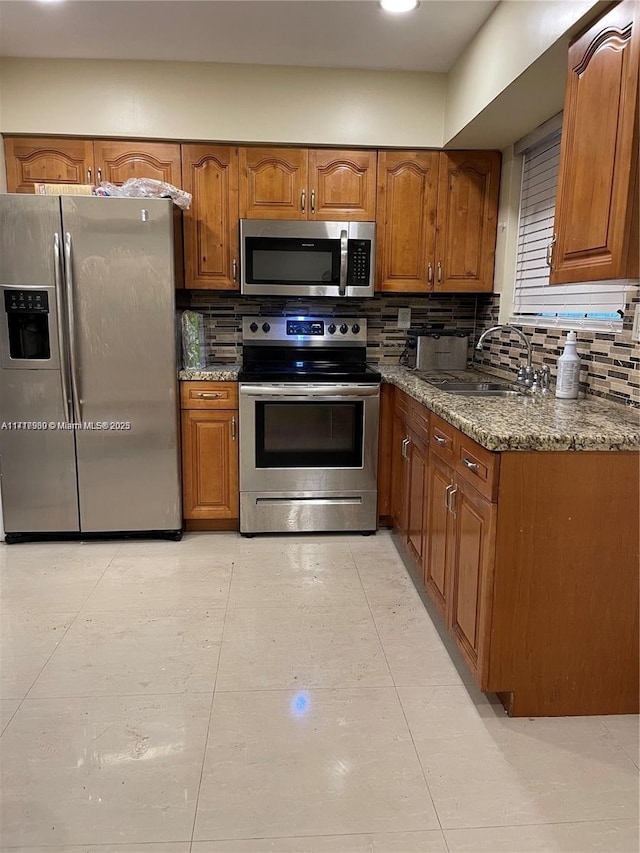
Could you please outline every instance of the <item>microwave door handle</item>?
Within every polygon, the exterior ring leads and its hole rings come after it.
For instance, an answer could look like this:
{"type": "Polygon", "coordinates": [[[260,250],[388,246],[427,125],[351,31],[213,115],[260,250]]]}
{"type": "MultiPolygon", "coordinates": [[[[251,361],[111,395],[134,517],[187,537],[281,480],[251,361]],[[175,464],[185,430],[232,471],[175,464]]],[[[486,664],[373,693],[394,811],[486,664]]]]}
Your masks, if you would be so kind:
{"type": "Polygon", "coordinates": [[[340,267],[339,296],[346,296],[348,260],[348,233],[346,229],[340,231],[340,267]]]}

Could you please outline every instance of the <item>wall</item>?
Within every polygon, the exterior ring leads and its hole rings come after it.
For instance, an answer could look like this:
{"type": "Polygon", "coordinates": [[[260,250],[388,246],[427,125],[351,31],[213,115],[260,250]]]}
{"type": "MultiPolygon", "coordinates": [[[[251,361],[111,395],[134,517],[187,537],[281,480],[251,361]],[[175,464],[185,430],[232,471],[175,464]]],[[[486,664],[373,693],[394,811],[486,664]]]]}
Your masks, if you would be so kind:
{"type": "Polygon", "coordinates": [[[127,137],[355,146],[442,147],[446,77],[441,74],[179,62],[0,59],[0,132],[7,133],[127,137]]]}
{"type": "MultiPolygon", "coordinates": [[[[511,135],[502,141],[500,147],[510,143],[558,110],[557,99],[558,84],[563,85],[566,62],[566,43],[560,56],[562,63],[558,70],[556,59],[549,66],[543,65],[544,74],[535,73],[536,64],[553,45],[606,5],[589,0],[539,0],[535,2],[520,2],[516,0],[502,0],[448,74],[444,134],[445,142],[449,143],[497,98],[533,68],[536,97],[527,99],[519,109],[533,111],[528,118],[529,124],[520,132],[512,128],[511,135]]],[[[502,113],[502,120],[508,124],[512,116],[506,108],[502,113]]]]}

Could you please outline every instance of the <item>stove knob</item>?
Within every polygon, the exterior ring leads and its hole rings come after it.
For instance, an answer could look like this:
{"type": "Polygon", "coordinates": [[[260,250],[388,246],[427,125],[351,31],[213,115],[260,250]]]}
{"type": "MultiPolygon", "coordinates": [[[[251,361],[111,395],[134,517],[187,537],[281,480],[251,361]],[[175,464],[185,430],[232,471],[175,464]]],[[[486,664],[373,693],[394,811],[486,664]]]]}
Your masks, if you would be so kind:
{"type": "Polygon", "coordinates": [[[262,326],[262,330],[264,333],[268,333],[270,330],[270,325],[268,322],[264,322],[262,326]]]}
{"type": "Polygon", "coordinates": [[[346,334],[348,331],[348,327],[347,325],[343,323],[340,327],[340,333],[342,334],[346,334]]]}
{"type": "Polygon", "coordinates": [[[351,330],[353,334],[358,334],[360,331],[360,327],[357,323],[352,326],[351,330]]]}
{"type": "Polygon", "coordinates": [[[257,323],[253,322],[252,322],[249,327],[251,332],[255,333],[258,329],[258,327],[257,323]]]}
{"type": "Polygon", "coordinates": [[[329,334],[333,334],[336,332],[336,328],[335,324],[331,323],[328,327],[327,332],[328,330],[329,334]]]}

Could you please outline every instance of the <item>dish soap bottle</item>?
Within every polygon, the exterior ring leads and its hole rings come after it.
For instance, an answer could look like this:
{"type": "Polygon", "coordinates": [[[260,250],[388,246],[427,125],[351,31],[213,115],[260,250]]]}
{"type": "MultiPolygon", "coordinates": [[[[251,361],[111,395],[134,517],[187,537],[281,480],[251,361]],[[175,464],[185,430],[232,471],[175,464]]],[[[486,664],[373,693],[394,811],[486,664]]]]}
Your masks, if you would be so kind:
{"type": "Polygon", "coordinates": [[[567,336],[563,354],[557,359],[557,375],[555,397],[565,399],[574,399],[578,397],[579,388],[580,360],[576,350],[577,339],[575,331],[570,331],[567,336]]]}

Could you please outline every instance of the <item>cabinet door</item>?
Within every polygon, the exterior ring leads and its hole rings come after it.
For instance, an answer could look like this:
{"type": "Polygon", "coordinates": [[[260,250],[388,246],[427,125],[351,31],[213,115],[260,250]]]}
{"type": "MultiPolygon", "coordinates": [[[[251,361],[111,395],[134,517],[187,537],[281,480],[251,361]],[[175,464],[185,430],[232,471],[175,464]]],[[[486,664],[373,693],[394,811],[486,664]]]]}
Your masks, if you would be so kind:
{"type": "Polygon", "coordinates": [[[231,411],[182,410],[183,505],[183,514],[186,519],[238,519],[239,507],[238,454],[236,437],[237,411],[231,411]]]}
{"type": "Polygon", "coordinates": [[[374,221],[376,212],[376,151],[360,151],[321,149],[311,149],[309,153],[309,181],[310,187],[309,210],[309,218],[319,220],[337,220],[374,221]]]}
{"type": "Polygon", "coordinates": [[[424,292],[432,289],[434,272],[435,252],[436,203],[438,160],[438,152],[380,151],[378,161],[377,265],[378,289],[391,292],[424,292]]]}
{"type": "Polygon", "coordinates": [[[410,442],[407,449],[408,461],[408,475],[407,498],[408,502],[407,515],[407,547],[421,570],[423,561],[425,508],[427,492],[427,446],[411,431],[410,436],[410,442]]]}
{"type": "Polygon", "coordinates": [[[310,200],[307,193],[308,175],[308,149],[255,147],[257,148],[240,148],[240,218],[275,219],[307,219],[310,200]]]}
{"type": "Polygon", "coordinates": [[[436,267],[434,288],[436,292],[492,292],[493,284],[501,157],[500,152],[459,151],[440,153],[438,185],[436,267]]]}
{"type": "Polygon", "coordinates": [[[94,142],[94,157],[96,172],[96,182],[106,181],[120,185],[130,178],[149,178],[181,186],[180,146],[176,143],[137,142],[136,140],[101,140],[94,142]]]}
{"type": "Polygon", "coordinates": [[[408,466],[404,451],[405,447],[405,440],[409,436],[405,422],[395,413],[393,419],[392,434],[391,467],[392,471],[391,506],[391,514],[394,526],[405,539],[407,526],[407,471],[408,466]]]}
{"type": "Polygon", "coordinates": [[[96,178],[93,169],[93,149],[91,141],[76,139],[50,138],[4,137],[8,192],[34,193],[34,183],[92,184],[96,178]]]}
{"type": "Polygon", "coordinates": [[[442,614],[446,614],[449,580],[448,559],[453,549],[448,545],[453,518],[448,508],[448,492],[453,484],[453,470],[434,454],[430,452],[427,473],[427,509],[425,523],[424,574],[424,584],[430,596],[442,614]]]}
{"type": "Polygon", "coordinates": [[[463,481],[458,480],[450,501],[454,518],[453,526],[454,530],[449,615],[450,631],[470,668],[479,687],[485,687],[488,679],[488,657],[491,601],[490,590],[492,581],[495,544],[495,505],[480,496],[473,488],[463,481]]]}
{"type": "Polygon", "coordinates": [[[392,452],[392,439],[394,407],[394,387],[384,382],[381,387],[380,406],[379,446],[378,467],[378,519],[385,519],[386,524],[391,514],[392,452]]]}
{"type": "Polygon", "coordinates": [[[182,172],[184,189],[193,195],[191,208],[184,213],[185,271],[185,286],[192,289],[227,290],[238,290],[238,153],[235,147],[200,145],[182,145],[182,172]]]}
{"type": "Polygon", "coordinates": [[[632,227],[633,209],[637,208],[638,112],[637,102],[640,46],[640,13],[637,2],[623,2],[594,24],[569,49],[555,224],[556,235],[550,284],[632,277],[638,276],[638,224],[632,227]]]}

